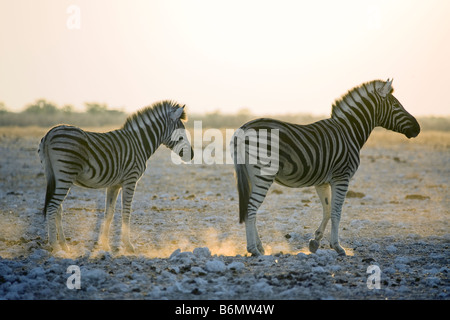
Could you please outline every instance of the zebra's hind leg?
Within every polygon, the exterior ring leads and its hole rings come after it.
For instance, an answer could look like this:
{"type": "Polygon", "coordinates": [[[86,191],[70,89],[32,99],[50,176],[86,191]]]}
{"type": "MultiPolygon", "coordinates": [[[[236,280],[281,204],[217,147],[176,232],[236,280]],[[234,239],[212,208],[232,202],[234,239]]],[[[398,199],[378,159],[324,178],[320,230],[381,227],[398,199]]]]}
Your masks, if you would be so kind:
{"type": "Polygon", "coordinates": [[[57,185],[54,192],[51,194],[49,194],[49,200],[46,207],[47,222],[48,228],[48,240],[51,247],[54,253],[61,250],[61,249],[66,250],[68,249],[64,235],[62,224],[61,222],[62,218],[62,203],[66,196],[69,191],[70,187],[68,186],[59,186],[57,185]]]}
{"type": "Polygon", "coordinates": [[[256,214],[258,209],[264,200],[268,190],[272,184],[274,177],[270,176],[259,177],[255,175],[252,180],[258,181],[252,184],[252,190],[249,201],[248,207],[247,216],[245,220],[246,229],[247,245],[247,251],[254,256],[264,255],[265,252],[256,227],[256,214]]]}
{"type": "Polygon", "coordinates": [[[251,218],[247,217],[245,221],[246,230],[247,246],[247,251],[253,255],[251,256],[257,256],[264,255],[265,252],[256,227],[256,212],[251,216],[251,218]]]}
{"type": "Polygon", "coordinates": [[[320,245],[320,240],[323,238],[325,229],[330,218],[331,210],[331,190],[329,184],[322,184],[324,185],[319,185],[315,187],[323,208],[323,218],[321,224],[315,232],[315,237],[309,241],[309,249],[312,253],[316,252],[320,245]]]}
{"type": "Polygon", "coordinates": [[[48,241],[50,245],[53,252],[58,252],[61,248],[58,242],[58,236],[56,218],[59,205],[55,206],[53,205],[47,207],[47,214],[46,212],[47,217],[48,239],[48,241]]]}
{"type": "Polygon", "coordinates": [[[111,223],[114,215],[117,198],[121,187],[119,186],[115,186],[107,188],[106,196],[105,215],[104,220],[102,224],[98,241],[98,248],[106,251],[110,251],[109,240],[109,232],[111,223]]]}
{"type": "Polygon", "coordinates": [[[61,247],[64,251],[70,252],[70,250],[68,246],[67,245],[66,240],[63,229],[62,224],[62,217],[63,207],[61,203],[56,214],[55,220],[57,231],[57,236],[58,242],[61,247]]]}

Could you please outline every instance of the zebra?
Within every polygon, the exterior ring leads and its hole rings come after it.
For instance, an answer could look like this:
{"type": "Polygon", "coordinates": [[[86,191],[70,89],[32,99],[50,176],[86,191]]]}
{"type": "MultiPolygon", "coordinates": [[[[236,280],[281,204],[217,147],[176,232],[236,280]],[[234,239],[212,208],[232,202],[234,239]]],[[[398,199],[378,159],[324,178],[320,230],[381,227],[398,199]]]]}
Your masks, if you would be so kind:
{"type": "Polygon", "coordinates": [[[97,243],[99,248],[110,251],[109,240],[109,229],[114,214],[116,201],[120,190],[122,190],[122,235],[121,239],[126,252],[134,252],[134,248],[129,239],[129,228],[131,205],[137,182],[143,174],[146,168],[146,162],[161,144],[171,149],[185,161],[192,160],[194,154],[191,146],[187,138],[183,121],[187,120],[185,105],[181,106],[177,102],[165,100],[155,103],[138,111],[127,118],[123,126],[119,129],[104,133],[92,132],[85,131],[77,127],[69,125],[58,125],[49,130],[45,136],[41,139],[38,152],[40,159],[44,166],[47,184],[43,214],[47,218],[48,230],[48,241],[54,252],[61,250],[70,251],[67,245],[61,222],[63,209],[61,205],[73,184],[87,188],[106,188],[106,199],[105,218],[100,230],[100,235],[97,243]]]}
{"type": "Polygon", "coordinates": [[[309,243],[309,249],[313,254],[318,248],[328,222],[331,218],[331,234],[330,245],[340,255],[346,255],[345,250],[340,246],[338,232],[342,208],[350,180],[355,173],[360,163],[360,151],[373,129],[378,126],[403,134],[408,138],[415,137],[420,133],[420,125],[414,117],[408,113],[393,95],[392,79],[386,81],[376,80],[364,83],[350,90],[333,104],[330,118],[325,119],[306,125],[293,124],[269,118],[256,119],[242,125],[234,134],[231,141],[231,149],[235,170],[239,200],[240,223],[245,222],[248,253],[257,256],[265,253],[256,228],[256,214],[270,187],[274,181],[283,186],[294,188],[315,186],[323,208],[323,219],[309,243]],[[271,148],[270,152],[277,155],[277,165],[269,170],[262,171],[270,164],[261,157],[261,148],[271,148]],[[261,143],[261,139],[252,142],[250,131],[258,138],[269,130],[276,133],[261,143]]]}

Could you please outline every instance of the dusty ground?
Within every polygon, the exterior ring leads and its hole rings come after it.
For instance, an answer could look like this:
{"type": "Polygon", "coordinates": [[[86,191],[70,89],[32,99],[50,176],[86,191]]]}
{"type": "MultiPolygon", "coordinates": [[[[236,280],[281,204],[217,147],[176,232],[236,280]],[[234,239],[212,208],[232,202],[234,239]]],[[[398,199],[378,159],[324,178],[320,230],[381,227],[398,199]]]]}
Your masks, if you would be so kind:
{"type": "Polygon", "coordinates": [[[268,256],[256,258],[246,256],[245,227],[238,223],[238,201],[232,165],[176,165],[171,162],[169,151],[162,146],[150,160],[147,171],[138,184],[133,203],[132,226],[132,240],[137,250],[136,255],[124,255],[119,250],[120,210],[117,210],[111,233],[112,253],[93,251],[104,209],[104,190],[91,190],[74,187],[64,203],[64,227],[71,253],[53,255],[48,252],[46,225],[41,213],[45,192],[45,180],[36,150],[40,139],[46,130],[35,128],[1,128],[0,134],[0,298],[6,299],[449,299],[449,245],[450,239],[448,190],[450,171],[450,133],[424,132],[416,139],[410,140],[392,132],[376,131],[362,151],[360,168],[351,183],[349,196],[345,202],[340,228],[341,243],[349,255],[340,258],[329,247],[329,226],[321,247],[316,254],[309,254],[307,244],[321,220],[321,206],[313,188],[291,189],[273,185],[257,216],[259,231],[268,256]],[[81,289],[68,289],[66,282],[71,274],[66,272],[69,265],[79,266],[81,273],[81,289]],[[381,272],[380,289],[369,289],[367,267],[377,265],[381,272]]]}

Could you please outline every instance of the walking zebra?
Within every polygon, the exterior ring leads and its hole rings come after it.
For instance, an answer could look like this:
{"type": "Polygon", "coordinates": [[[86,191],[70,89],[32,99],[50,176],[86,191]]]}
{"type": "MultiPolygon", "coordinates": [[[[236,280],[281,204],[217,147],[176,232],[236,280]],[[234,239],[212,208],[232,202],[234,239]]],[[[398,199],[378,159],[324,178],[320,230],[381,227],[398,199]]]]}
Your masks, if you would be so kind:
{"type": "Polygon", "coordinates": [[[416,137],[420,131],[420,126],[414,117],[407,112],[393,95],[392,80],[386,82],[377,80],[365,83],[351,90],[333,104],[331,117],[308,125],[298,125],[267,118],[256,119],[245,124],[235,132],[231,142],[233,152],[239,198],[240,223],[246,223],[247,250],[254,255],[264,254],[264,250],[256,228],[256,213],[264,199],[269,188],[274,181],[281,185],[293,188],[315,186],[323,208],[323,219],[315,233],[315,237],[309,241],[309,250],[314,253],[318,248],[328,222],[331,217],[331,247],[341,255],[345,255],[345,251],[339,244],[338,230],[342,207],[348,188],[349,182],[359,166],[360,160],[360,150],[369,137],[372,130],[378,126],[404,134],[407,138],[416,137]],[[271,164],[262,155],[261,148],[267,147],[271,154],[271,164]],[[259,139],[268,132],[274,133],[269,138],[259,139]],[[277,156],[275,169],[273,166],[274,152],[277,156]]]}
{"type": "Polygon", "coordinates": [[[45,174],[47,181],[47,187],[43,212],[47,216],[49,241],[54,251],[63,250],[68,250],[61,223],[62,215],[62,203],[73,184],[88,188],[106,188],[106,200],[105,219],[100,231],[98,246],[109,251],[109,231],[119,191],[122,189],[122,241],[126,251],[135,251],[129,239],[129,225],[132,199],[137,182],[143,174],[146,168],[146,162],[162,143],[171,149],[185,161],[189,161],[193,156],[193,151],[188,141],[182,120],[187,119],[184,107],[172,101],[162,101],[145,108],[128,117],[122,128],[104,133],[88,132],[76,127],[67,125],[60,125],[53,128],[43,137],[40,143],[38,152],[45,169],[45,174]]]}

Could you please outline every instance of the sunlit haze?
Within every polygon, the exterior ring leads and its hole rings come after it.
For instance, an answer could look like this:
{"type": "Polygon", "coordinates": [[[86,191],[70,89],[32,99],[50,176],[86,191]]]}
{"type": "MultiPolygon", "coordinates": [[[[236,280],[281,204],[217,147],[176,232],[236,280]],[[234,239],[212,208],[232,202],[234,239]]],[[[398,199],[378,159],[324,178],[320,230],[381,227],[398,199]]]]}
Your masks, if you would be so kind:
{"type": "Polygon", "coordinates": [[[450,115],[450,1],[443,0],[367,1],[190,1],[48,0],[0,1],[0,101],[10,110],[19,111],[37,99],[44,98],[60,106],[70,104],[82,111],[86,102],[98,102],[130,112],[162,99],[171,99],[187,104],[189,112],[196,113],[219,111],[227,114],[245,108],[257,114],[307,113],[316,114],[330,114],[332,102],[353,87],[369,80],[394,78],[395,95],[407,110],[416,115],[450,115]]]}

